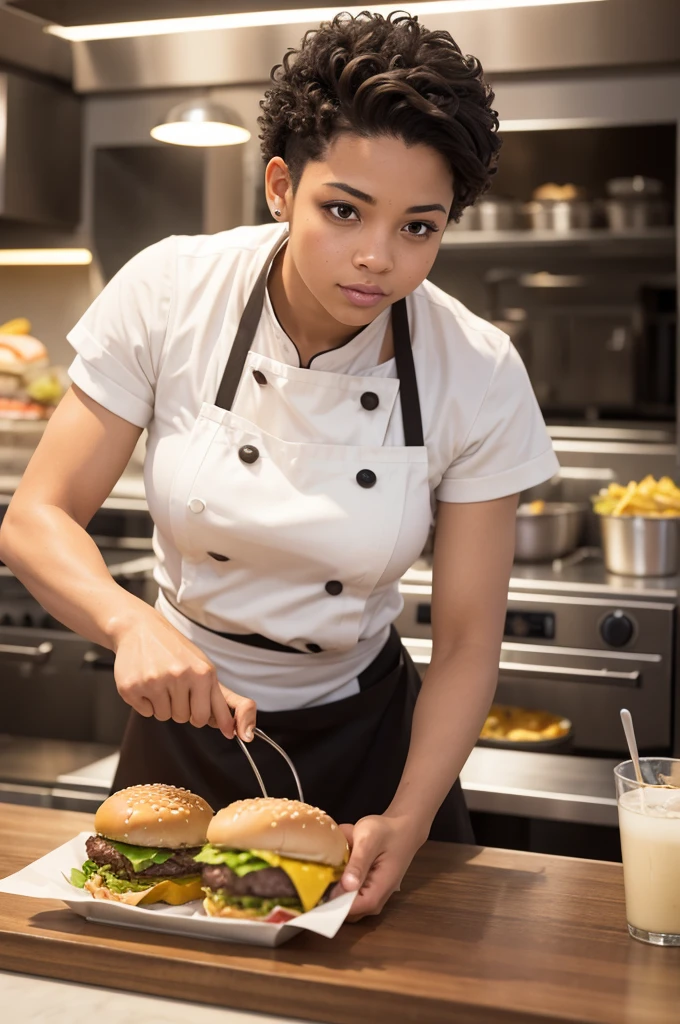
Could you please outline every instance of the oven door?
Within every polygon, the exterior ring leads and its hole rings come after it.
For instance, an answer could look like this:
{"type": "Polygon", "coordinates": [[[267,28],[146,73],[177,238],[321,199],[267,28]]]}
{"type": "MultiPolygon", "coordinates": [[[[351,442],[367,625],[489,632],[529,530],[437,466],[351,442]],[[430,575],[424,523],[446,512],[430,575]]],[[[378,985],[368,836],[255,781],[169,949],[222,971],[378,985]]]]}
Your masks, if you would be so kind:
{"type": "MultiPolygon", "coordinates": [[[[511,591],[508,596],[505,636],[501,651],[496,702],[531,708],[541,708],[569,718],[574,726],[574,749],[581,753],[627,754],[619,713],[626,706],[633,715],[640,751],[662,753],[671,750],[674,664],[675,605],[664,602],[618,600],[608,595],[603,597],[511,591]],[[633,624],[633,634],[625,649],[613,649],[603,641],[602,628],[609,615],[624,615],[633,624]]],[[[400,584],[405,606],[395,625],[422,675],[429,663],[431,650],[431,587],[423,579],[400,584]]]]}
{"type": "Polygon", "coordinates": [[[118,744],[130,710],[119,696],[114,682],[112,653],[70,632],[53,629],[5,627],[0,627],[0,733],[22,736],[118,744]]]}
{"type": "Polygon", "coordinates": [[[612,595],[595,596],[509,592],[505,635],[499,667],[498,702],[546,709],[567,717],[573,722],[576,750],[627,754],[619,713],[626,706],[633,715],[640,750],[651,752],[669,751],[672,743],[672,686],[674,667],[675,605],[661,601],[620,600],[612,595]],[[625,618],[633,632],[624,647],[615,648],[606,642],[606,623],[614,617],[625,618]]]}
{"type": "Polygon", "coordinates": [[[626,750],[619,714],[621,707],[627,707],[633,714],[640,752],[668,750],[671,744],[670,683],[659,655],[618,654],[509,642],[502,645],[498,684],[495,699],[498,703],[545,709],[570,719],[574,728],[574,749],[582,753],[608,752],[625,756],[626,750]]]}

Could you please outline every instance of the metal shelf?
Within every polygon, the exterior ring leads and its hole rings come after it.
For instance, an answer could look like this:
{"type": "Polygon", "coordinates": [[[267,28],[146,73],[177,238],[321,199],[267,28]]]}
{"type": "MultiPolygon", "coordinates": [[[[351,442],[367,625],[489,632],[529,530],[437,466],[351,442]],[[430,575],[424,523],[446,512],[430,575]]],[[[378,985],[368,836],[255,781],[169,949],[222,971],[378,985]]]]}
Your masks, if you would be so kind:
{"type": "Polygon", "coordinates": [[[569,253],[577,252],[584,255],[628,258],[653,257],[674,257],[676,247],[676,236],[674,227],[664,227],[642,231],[614,232],[604,229],[575,230],[563,233],[534,230],[480,231],[467,231],[460,229],[450,229],[445,232],[440,251],[456,256],[458,250],[467,257],[471,253],[493,253],[501,251],[521,251],[544,250],[569,253]]]}

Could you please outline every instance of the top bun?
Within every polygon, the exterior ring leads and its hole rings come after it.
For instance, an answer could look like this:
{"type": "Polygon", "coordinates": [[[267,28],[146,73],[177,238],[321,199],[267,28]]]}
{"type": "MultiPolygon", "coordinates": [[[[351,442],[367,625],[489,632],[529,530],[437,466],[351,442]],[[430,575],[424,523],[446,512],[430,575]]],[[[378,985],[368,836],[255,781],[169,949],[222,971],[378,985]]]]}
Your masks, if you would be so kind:
{"type": "Polygon", "coordinates": [[[114,793],[101,804],[95,815],[95,829],[98,834],[113,840],[134,845],[165,848],[194,847],[205,844],[207,829],[214,812],[206,801],[186,789],[163,784],[149,784],[130,787],[114,793]]]}
{"type": "Polygon", "coordinates": [[[262,797],[237,801],[218,811],[208,826],[208,843],[240,850],[257,849],[271,851],[287,857],[335,866],[343,863],[348,848],[344,834],[332,818],[317,807],[295,800],[262,797]]]}

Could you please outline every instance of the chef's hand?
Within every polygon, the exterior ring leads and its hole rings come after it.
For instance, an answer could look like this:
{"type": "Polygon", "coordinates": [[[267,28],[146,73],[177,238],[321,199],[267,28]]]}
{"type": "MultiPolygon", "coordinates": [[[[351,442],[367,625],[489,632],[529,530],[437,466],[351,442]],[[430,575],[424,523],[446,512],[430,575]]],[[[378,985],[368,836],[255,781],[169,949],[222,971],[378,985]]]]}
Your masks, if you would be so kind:
{"type": "Polygon", "coordinates": [[[231,691],[219,683],[214,666],[200,650],[153,609],[149,609],[150,614],[143,614],[135,622],[124,627],[116,638],[114,676],[120,696],[142,716],[191,724],[197,727],[208,725],[218,728],[227,738],[232,739],[236,728],[240,738],[247,742],[252,739],[256,720],[256,705],[254,701],[231,691]]]}
{"type": "Polygon", "coordinates": [[[423,836],[416,833],[411,823],[403,818],[375,815],[362,818],[354,825],[340,825],[351,847],[350,859],[333,895],[346,891],[359,891],[347,921],[354,922],[368,915],[376,915],[381,912],[392,893],[399,890],[401,882],[415,854],[424,841],[423,836]]]}

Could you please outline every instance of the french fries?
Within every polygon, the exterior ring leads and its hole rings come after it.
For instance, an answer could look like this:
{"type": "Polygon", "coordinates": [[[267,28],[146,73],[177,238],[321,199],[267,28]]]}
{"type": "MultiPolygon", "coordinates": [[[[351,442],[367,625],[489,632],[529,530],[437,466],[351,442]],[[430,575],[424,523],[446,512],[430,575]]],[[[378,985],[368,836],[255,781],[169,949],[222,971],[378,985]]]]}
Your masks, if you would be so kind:
{"type": "Polygon", "coordinates": [[[519,742],[533,742],[565,736],[569,729],[569,722],[547,711],[525,709],[518,707],[493,704],[481,731],[480,738],[519,742]]]}
{"type": "Polygon", "coordinates": [[[614,483],[603,489],[592,499],[594,512],[601,515],[626,516],[680,517],[680,488],[668,477],[662,477],[657,481],[651,474],[638,483],[632,481],[626,486],[614,483]]]}

